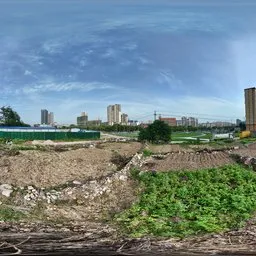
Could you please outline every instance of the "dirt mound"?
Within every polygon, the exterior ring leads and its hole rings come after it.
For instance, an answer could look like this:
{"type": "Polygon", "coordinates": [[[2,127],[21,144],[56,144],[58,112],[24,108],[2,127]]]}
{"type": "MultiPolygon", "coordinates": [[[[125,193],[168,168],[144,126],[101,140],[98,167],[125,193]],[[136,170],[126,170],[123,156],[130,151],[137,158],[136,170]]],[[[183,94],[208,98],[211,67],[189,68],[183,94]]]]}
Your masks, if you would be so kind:
{"type": "Polygon", "coordinates": [[[193,152],[193,150],[188,148],[183,147],[179,145],[173,145],[169,144],[171,145],[148,145],[147,148],[151,151],[156,154],[163,154],[171,152],[178,152],[182,151],[193,152]]]}
{"type": "Polygon", "coordinates": [[[58,185],[74,179],[80,179],[97,178],[112,172],[116,170],[116,168],[110,161],[112,154],[110,151],[93,148],[91,149],[81,149],[63,152],[58,152],[28,151],[22,151],[18,156],[4,156],[0,159],[1,173],[1,182],[17,186],[34,185],[38,187],[46,187],[58,185]]]}
{"type": "Polygon", "coordinates": [[[59,185],[76,179],[81,180],[96,179],[114,172],[123,167],[123,166],[115,161],[119,155],[119,163],[122,159],[125,164],[125,159],[133,156],[141,147],[141,143],[108,143],[96,144],[96,147],[82,148],[71,150],[66,149],[64,150],[58,149],[58,147],[54,147],[50,150],[46,151],[36,150],[21,150],[18,155],[2,155],[0,158],[0,163],[1,175],[0,173],[1,182],[18,186],[33,185],[37,187],[49,187],[59,185]]]}
{"type": "Polygon", "coordinates": [[[241,156],[256,157],[256,147],[254,148],[248,147],[250,148],[244,149],[240,149],[235,151],[234,153],[239,154],[241,156]]]}
{"type": "Polygon", "coordinates": [[[193,152],[187,153],[189,152],[173,153],[169,154],[168,156],[163,159],[159,159],[151,158],[143,165],[142,170],[151,170],[153,169],[162,171],[177,170],[181,170],[185,169],[190,170],[194,170],[204,168],[209,168],[221,166],[228,164],[232,164],[236,162],[231,159],[228,153],[224,152],[216,152],[218,151],[210,153],[206,152],[197,153],[193,152]]]}
{"type": "Polygon", "coordinates": [[[110,151],[115,152],[121,155],[124,155],[130,157],[136,154],[142,148],[142,144],[138,142],[128,142],[130,143],[122,142],[124,143],[120,142],[119,143],[115,142],[111,143],[112,142],[108,142],[106,143],[102,143],[98,145],[97,144],[97,148],[106,149],[110,151]]]}

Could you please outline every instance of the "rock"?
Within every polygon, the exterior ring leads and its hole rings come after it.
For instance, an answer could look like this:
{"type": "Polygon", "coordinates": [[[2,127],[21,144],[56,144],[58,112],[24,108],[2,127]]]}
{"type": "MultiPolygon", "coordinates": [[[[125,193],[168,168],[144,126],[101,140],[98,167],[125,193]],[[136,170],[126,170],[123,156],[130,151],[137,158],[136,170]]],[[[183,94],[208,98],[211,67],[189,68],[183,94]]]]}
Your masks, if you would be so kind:
{"type": "Polygon", "coordinates": [[[51,195],[51,199],[55,201],[56,200],[58,199],[58,196],[56,195],[51,195]]]}
{"type": "Polygon", "coordinates": [[[34,190],[34,187],[32,186],[28,186],[28,188],[26,189],[30,190],[34,190]]]}
{"type": "Polygon", "coordinates": [[[75,180],[74,179],[73,184],[77,185],[81,185],[82,183],[79,181],[75,180]]]}
{"type": "Polygon", "coordinates": [[[0,191],[3,196],[10,197],[10,196],[13,191],[13,189],[11,185],[7,184],[4,184],[0,185],[0,191]]]}
{"type": "Polygon", "coordinates": [[[127,176],[125,175],[120,175],[119,178],[119,180],[126,181],[127,180],[127,176]]]}

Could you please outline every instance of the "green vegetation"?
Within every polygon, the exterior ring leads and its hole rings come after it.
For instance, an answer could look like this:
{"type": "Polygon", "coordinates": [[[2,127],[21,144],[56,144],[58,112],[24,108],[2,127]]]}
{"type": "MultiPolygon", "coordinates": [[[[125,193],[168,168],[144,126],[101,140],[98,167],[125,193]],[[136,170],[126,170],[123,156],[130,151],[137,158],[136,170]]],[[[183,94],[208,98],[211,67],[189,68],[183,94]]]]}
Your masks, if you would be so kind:
{"type": "Polygon", "coordinates": [[[152,151],[148,149],[144,149],[143,152],[143,156],[147,157],[152,155],[154,153],[152,151]]]}
{"type": "Polygon", "coordinates": [[[20,117],[17,112],[13,110],[10,106],[4,106],[0,108],[0,125],[5,126],[30,126],[21,121],[20,117]]]}
{"type": "Polygon", "coordinates": [[[17,221],[23,218],[24,218],[25,215],[22,212],[14,210],[12,208],[2,205],[0,205],[0,221],[17,221]]]}
{"type": "Polygon", "coordinates": [[[249,169],[245,169],[238,165],[225,166],[225,167],[193,171],[145,173],[138,174],[138,170],[132,171],[132,177],[139,181],[143,190],[139,202],[135,203],[131,208],[116,216],[116,220],[127,233],[134,237],[139,237],[148,235],[168,237],[182,237],[210,232],[217,232],[240,227],[252,216],[256,209],[256,174],[249,169]]]}
{"type": "Polygon", "coordinates": [[[131,138],[138,138],[139,133],[138,131],[135,131],[131,132],[111,132],[111,134],[124,137],[131,138]]]}
{"type": "Polygon", "coordinates": [[[256,138],[254,137],[249,137],[251,138],[246,138],[240,139],[240,142],[245,145],[248,144],[255,142],[256,142],[256,138]]]}
{"type": "Polygon", "coordinates": [[[148,141],[152,143],[166,143],[166,142],[170,141],[171,134],[171,130],[167,123],[162,122],[164,121],[156,120],[146,128],[140,131],[138,139],[141,141],[148,141]]]}

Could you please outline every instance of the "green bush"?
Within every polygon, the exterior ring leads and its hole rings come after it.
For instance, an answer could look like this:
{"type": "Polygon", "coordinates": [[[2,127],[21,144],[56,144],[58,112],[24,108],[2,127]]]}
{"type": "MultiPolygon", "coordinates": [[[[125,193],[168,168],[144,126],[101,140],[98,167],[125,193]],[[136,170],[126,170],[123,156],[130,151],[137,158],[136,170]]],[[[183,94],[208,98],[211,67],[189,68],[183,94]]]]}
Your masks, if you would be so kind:
{"type": "Polygon", "coordinates": [[[143,173],[140,175],[134,175],[139,181],[144,190],[140,198],[139,202],[134,204],[131,208],[116,216],[116,220],[127,233],[134,237],[139,237],[147,235],[170,237],[181,237],[203,233],[212,232],[217,232],[240,227],[252,216],[256,209],[256,174],[250,170],[242,168],[238,165],[232,165],[219,168],[208,169],[196,171],[163,172],[151,173],[143,173]]]}

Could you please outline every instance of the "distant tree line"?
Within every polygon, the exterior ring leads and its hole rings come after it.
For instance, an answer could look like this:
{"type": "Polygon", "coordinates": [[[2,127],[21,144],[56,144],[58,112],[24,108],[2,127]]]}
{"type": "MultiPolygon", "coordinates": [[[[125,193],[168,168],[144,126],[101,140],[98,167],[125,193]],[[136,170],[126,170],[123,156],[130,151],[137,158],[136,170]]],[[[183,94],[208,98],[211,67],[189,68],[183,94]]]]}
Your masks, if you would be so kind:
{"type": "MultiPolygon", "coordinates": [[[[112,125],[103,124],[98,126],[78,126],[74,124],[73,124],[69,126],[64,126],[61,128],[77,128],[89,130],[103,131],[108,132],[129,132],[140,131],[146,128],[145,127],[145,126],[149,126],[151,124],[144,125],[146,124],[143,124],[135,126],[116,124],[112,125]]],[[[170,131],[173,132],[192,132],[197,131],[204,132],[216,132],[214,131],[223,132],[232,132],[236,128],[241,130],[245,129],[243,124],[241,125],[236,127],[232,126],[228,127],[202,127],[182,126],[169,126],[170,131]]],[[[158,121],[160,120],[155,120],[158,121]]]]}

